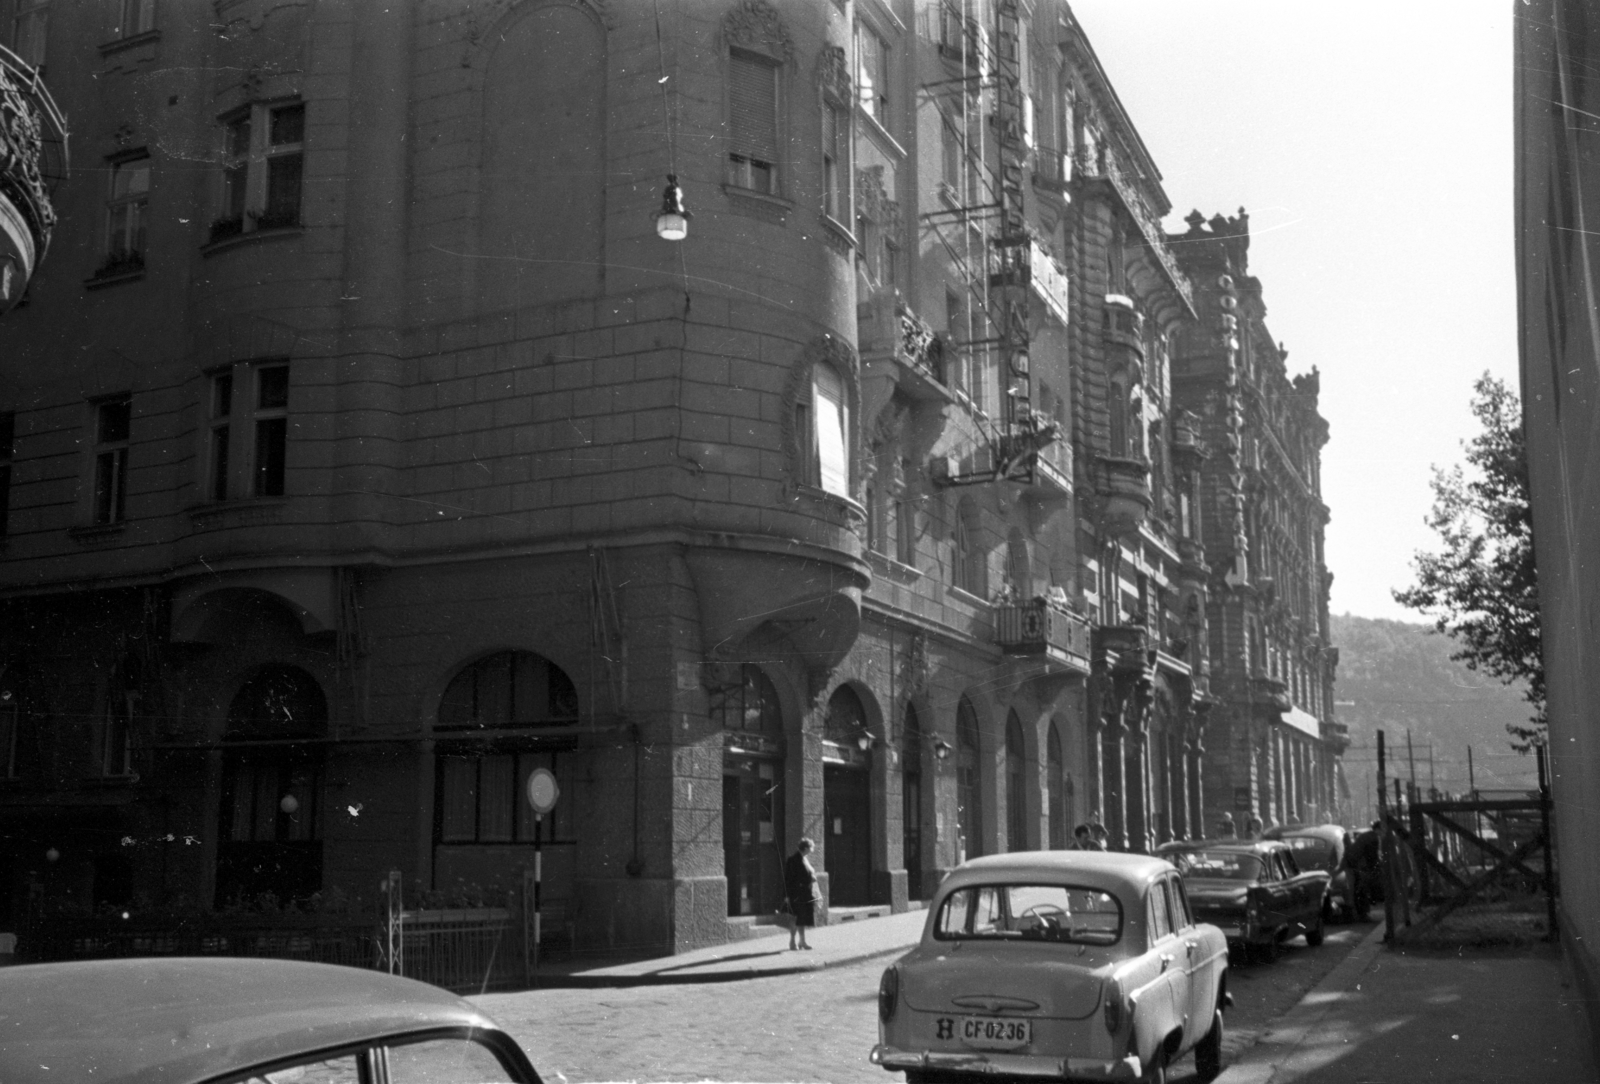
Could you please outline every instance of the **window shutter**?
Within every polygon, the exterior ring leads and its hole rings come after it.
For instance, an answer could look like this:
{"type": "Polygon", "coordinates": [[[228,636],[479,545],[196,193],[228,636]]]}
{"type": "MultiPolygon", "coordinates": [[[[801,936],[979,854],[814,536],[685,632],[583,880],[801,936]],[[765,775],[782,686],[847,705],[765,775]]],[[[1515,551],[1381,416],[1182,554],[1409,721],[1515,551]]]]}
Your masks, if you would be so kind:
{"type": "Polygon", "coordinates": [[[776,67],[764,60],[733,52],[730,56],[730,151],[767,163],[776,163],[778,159],[776,67]]]}

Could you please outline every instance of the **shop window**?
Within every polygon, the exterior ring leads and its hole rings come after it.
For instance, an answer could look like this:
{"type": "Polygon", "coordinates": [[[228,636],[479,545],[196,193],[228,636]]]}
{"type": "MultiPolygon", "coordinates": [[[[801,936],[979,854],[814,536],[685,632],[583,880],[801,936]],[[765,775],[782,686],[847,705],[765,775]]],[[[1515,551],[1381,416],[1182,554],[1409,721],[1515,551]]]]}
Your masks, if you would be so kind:
{"type": "Polygon", "coordinates": [[[958,861],[982,855],[981,830],[981,779],[978,722],[976,714],[969,700],[964,695],[959,702],[957,712],[956,773],[958,845],[958,861]]]}
{"type": "Polygon", "coordinates": [[[15,413],[10,411],[0,411],[0,537],[4,537],[9,531],[9,513],[11,489],[12,464],[14,451],[15,413]]]}
{"type": "Polygon", "coordinates": [[[222,121],[224,163],[218,214],[211,227],[210,240],[214,242],[253,231],[293,227],[300,225],[305,117],[305,103],[294,101],[283,103],[256,103],[222,121]]]}
{"type": "Polygon", "coordinates": [[[578,721],[578,701],[575,686],[562,670],[539,655],[522,651],[505,651],[484,658],[462,670],[448,685],[440,703],[437,730],[563,725],[578,721]]]}
{"type": "Polygon", "coordinates": [[[771,196],[779,193],[779,66],[763,56],[734,49],[729,54],[728,114],[729,121],[728,184],[771,196]]]}
{"type": "Polygon", "coordinates": [[[100,526],[124,522],[126,507],[125,497],[131,420],[131,397],[125,394],[94,404],[94,425],[92,522],[100,526]]]}
{"type": "Polygon", "coordinates": [[[487,753],[443,753],[436,759],[436,836],[441,844],[532,843],[537,837],[546,841],[569,837],[571,799],[556,806],[539,821],[526,797],[526,785],[531,774],[540,767],[555,772],[563,794],[572,793],[567,762],[560,754],[523,751],[487,753]]]}

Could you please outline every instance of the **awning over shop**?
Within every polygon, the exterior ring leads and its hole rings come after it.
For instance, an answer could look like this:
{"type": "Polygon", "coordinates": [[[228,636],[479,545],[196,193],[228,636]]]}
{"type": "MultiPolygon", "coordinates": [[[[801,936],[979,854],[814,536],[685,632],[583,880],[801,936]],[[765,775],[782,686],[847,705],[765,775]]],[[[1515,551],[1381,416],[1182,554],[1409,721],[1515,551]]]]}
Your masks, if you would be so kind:
{"type": "Polygon", "coordinates": [[[1317,717],[1297,707],[1293,707],[1282,716],[1287,724],[1315,739],[1321,739],[1320,723],[1317,717]]]}

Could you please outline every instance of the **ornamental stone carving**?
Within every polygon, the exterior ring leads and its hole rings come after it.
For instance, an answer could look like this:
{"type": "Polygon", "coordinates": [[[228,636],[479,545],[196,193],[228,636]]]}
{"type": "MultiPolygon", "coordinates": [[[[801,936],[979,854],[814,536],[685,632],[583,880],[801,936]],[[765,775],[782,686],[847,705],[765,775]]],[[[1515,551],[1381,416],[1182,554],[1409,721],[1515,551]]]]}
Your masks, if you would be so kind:
{"type": "Polygon", "coordinates": [[[837,45],[828,45],[823,48],[818,59],[818,84],[826,99],[833,105],[840,108],[849,108],[853,101],[853,84],[844,47],[837,45]]]}
{"type": "Polygon", "coordinates": [[[20,191],[23,201],[22,212],[29,217],[40,256],[47,246],[56,218],[42,175],[44,124],[40,109],[29,97],[14,73],[0,65],[0,173],[14,189],[20,191]]]}
{"type": "Polygon", "coordinates": [[[764,53],[785,63],[793,59],[793,47],[777,9],[762,0],[743,0],[725,15],[723,22],[723,32],[729,46],[764,53]]]}

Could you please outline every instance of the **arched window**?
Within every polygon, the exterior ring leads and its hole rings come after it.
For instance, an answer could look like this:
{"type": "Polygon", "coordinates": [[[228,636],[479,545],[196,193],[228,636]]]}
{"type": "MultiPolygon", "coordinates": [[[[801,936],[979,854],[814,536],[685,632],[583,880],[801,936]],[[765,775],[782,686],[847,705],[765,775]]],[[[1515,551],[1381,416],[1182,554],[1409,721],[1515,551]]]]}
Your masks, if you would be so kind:
{"type": "Polygon", "coordinates": [[[1014,710],[1009,712],[1006,725],[1007,819],[1007,849],[1013,851],[1028,849],[1026,785],[1026,763],[1025,740],[1020,720],[1014,710]]]}
{"type": "Polygon", "coordinates": [[[523,651],[505,651],[486,657],[466,667],[451,681],[441,699],[436,730],[456,730],[497,727],[563,725],[577,722],[578,702],[575,685],[561,669],[539,655],[523,651]]]}
{"type": "Polygon", "coordinates": [[[714,690],[710,698],[712,718],[725,730],[757,734],[776,739],[782,737],[782,717],[777,692],[771,681],[760,667],[750,664],[742,664],[740,670],[741,682],[737,685],[714,690]]]}
{"type": "Polygon", "coordinates": [[[224,737],[226,741],[239,740],[320,737],[326,729],[327,717],[326,698],[316,680],[303,670],[291,666],[273,665],[262,668],[241,687],[231,702],[224,737]]]}
{"type": "Polygon", "coordinates": [[[956,766],[958,829],[959,835],[958,846],[964,859],[982,854],[981,829],[981,782],[978,720],[969,700],[964,695],[958,704],[957,717],[957,762],[956,766]]]}
{"type": "Polygon", "coordinates": [[[870,741],[866,712],[858,694],[848,686],[840,686],[829,699],[824,729],[826,739],[842,746],[858,747],[863,739],[870,741]]]}
{"type": "Polygon", "coordinates": [[[1048,728],[1047,741],[1047,761],[1049,796],[1049,846],[1054,849],[1067,847],[1068,830],[1067,823],[1070,797],[1070,784],[1066,776],[1061,739],[1057,723],[1053,719],[1048,728]]]}

